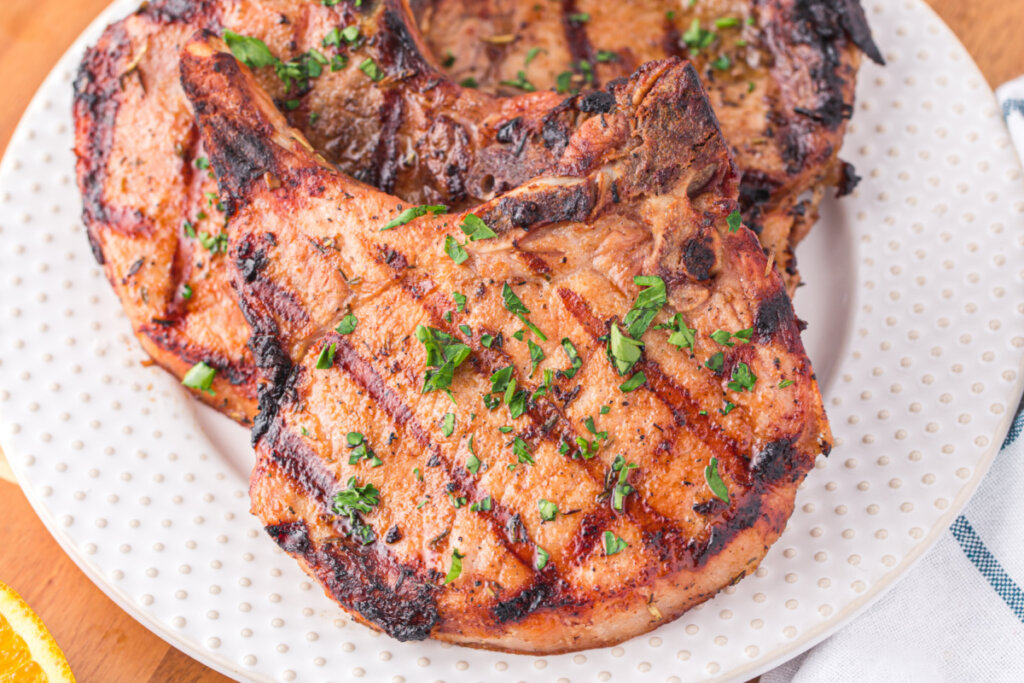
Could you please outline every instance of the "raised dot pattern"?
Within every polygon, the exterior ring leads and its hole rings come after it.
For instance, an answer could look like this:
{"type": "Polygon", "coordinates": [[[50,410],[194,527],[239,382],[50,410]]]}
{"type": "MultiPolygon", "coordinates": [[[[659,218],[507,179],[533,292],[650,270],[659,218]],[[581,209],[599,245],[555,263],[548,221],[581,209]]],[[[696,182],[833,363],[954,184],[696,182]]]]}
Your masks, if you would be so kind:
{"type": "Polygon", "coordinates": [[[799,251],[806,281],[795,303],[811,324],[805,338],[816,365],[836,437],[833,456],[819,461],[802,488],[787,531],[753,575],[672,624],[614,648],[545,658],[518,657],[427,643],[398,643],[348,621],[266,537],[247,511],[246,480],[252,457],[244,431],[189,400],[166,374],[142,365],[144,358],[86,242],[74,186],[67,98],[78,56],[108,22],[131,11],[135,0],[125,0],[103,14],[48,78],[11,142],[0,173],[0,440],[43,519],[83,567],[122,605],[162,635],[212,665],[237,676],[284,681],[350,677],[390,681],[561,680],[695,680],[740,676],[841,622],[857,601],[876,594],[914,559],[946,525],[983,475],[1012,413],[1021,380],[1022,306],[1007,304],[1022,297],[1024,238],[1011,228],[1024,220],[1022,173],[984,81],[945,27],[917,0],[865,3],[889,67],[864,66],[844,155],[865,179],[850,200],[825,203],[823,223],[799,251]]]}

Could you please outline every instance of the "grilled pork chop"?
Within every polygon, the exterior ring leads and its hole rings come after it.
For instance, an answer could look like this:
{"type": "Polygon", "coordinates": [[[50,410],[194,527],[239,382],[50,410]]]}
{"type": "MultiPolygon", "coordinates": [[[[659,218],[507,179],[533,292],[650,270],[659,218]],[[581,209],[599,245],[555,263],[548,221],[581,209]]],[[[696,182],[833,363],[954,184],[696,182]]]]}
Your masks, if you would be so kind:
{"type": "Polygon", "coordinates": [[[456,86],[428,63],[403,1],[341,3],[331,7],[301,0],[156,0],[109,28],[84,58],[75,85],[77,175],[84,200],[84,217],[95,256],[102,264],[145,350],[163,367],[182,379],[199,362],[215,374],[212,384],[188,381],[196,395],[238,420],[249,422],[256,411],[256,370],[246,344],[249,332],[229,285],[226,258],[228,231],[221,202],[178,75],[178,54],[187,39],[198,27],[238,33],[236,49],[257,65],[257,79],[313,145],[342,170],[416,205],[467,206],[516,186],[557,163],[579,118],[592,114],[592,100],[542,92],[504,99],[456,86]]]}
{"type": "Polygon", "coordinates": [[[472,646],[520,652],[553,653],[615,643],[665,623],[752,570],[787,523],[797,485],[831,441],[822,403],[786,291],[752,232],[738,223],[737,173],[694,70],[679,59],[654,62],[595,98],[600,113],[582,124],[548,174],[466,212],[421,218],[381,231],[398,214],[399,200],[337,172],[288,124],[248,70],[203,37],[182,54],[182,77],[232,219],[231,252],[242,309],[253,328],[253,347],[268,384],[254,431],[258,460],[251,481],[252,509],[272,536],[354,618],[401,640],[431,637],[472,646]]]}
{"type": "Polygon", "coordinates": [[[755,230],[767,252],[773,256],[791,292],[800,282],[793,249],[815,223],[819,204],[828,186],[837,186],[840,195],[851,191],[857,180],[852,168],[837,157],[851,112],[860,50],[880,64],[884,61],[871,36],[859,0],[664,0],[531,2],[522,0],[419,0],[420,26],[433,53],[446,56],[447,71],[458,81],[472,80],[479,88],[508,95],[534,89],[587,90],[631,73],[640,63],[680,54],[691,58],[709,92],[712,105],[742,173],[741,201],[745,223],[755,230]]]}

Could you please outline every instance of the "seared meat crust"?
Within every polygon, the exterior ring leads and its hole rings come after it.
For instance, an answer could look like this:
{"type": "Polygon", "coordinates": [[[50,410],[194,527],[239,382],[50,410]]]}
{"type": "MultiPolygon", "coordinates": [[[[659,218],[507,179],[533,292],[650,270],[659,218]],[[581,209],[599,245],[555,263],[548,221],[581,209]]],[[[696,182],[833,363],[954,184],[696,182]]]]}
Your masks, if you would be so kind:
{"type": "Polygon", "coordinates": [[[728,226],[738,198],[738,175],[694,69],[677,59],[651,63],[609,89],[603,112],[586,120],[568,140],[563,158],[545,175],[471,210],[495,232],[494,238],[465,242],[466,260],[457,264],[441,247],[448,239],[462,242],[467,212],[418,219],[386,232],[379,229],[397,214],[395,198],[337,173],[287,122],[248,70],[201,35],[181,56],[182,79],[232,218],[234,281],[267,385],[255,434],[258,462],[251,480],[252,509],[273,537],[353,617],[400,640],[430,637],[472,646],[520,652],[553,653],[611,644],[664,624],[755,568],[790,516],[796,487],[831,441],[822,403],[787,294],[751,230],[728,226]],[[643,356],[622,376],[610,361],[610,338],[639,294],[634,275],[660,276],[668,300],[653,323],[678,319],[696,334],[692,351],[668,343],[669,331],[652,326],[643,336],[643,356]],[[414,331],[422,324],[467,345],[472,353],[451,374],[450,393],[423,390],[428,358],[414,331]],[[484,406],[495,372],[507,366],[526,398],[519,416],[508,405],[484,406]],[[358,513],[340,503],[369,483],[378,490],[358,513]],[[715,497],[704,478],[713,457],[729,496],[715,497]],[[732,385],[742,364],[757,377],[748,390],[732,385]],[[616,510],[612,488],[621,480],[633,486],[616,510]],[[647,381],[629,393],[619,385],[638,370],[647,381]],[[576,373],[562,348],[568,339],[580,356],[576,373]],[[718,331],[742,332],[731,346],[711,338],[718,331]],[[349,314],[359,319],[354,331],[334,329],[349,314]],[[638,467],[615,473],[616,454],[638,467]],[[558,505],[555,514],[539,512],[541,498],[558,505]],[[526,313],[509,302],[506,286],[522,300],[526,313]],[[542,392],[544,370],[558,370],[542,392]]]}
{"type": "Polygon", "coordinates": [[[83,60],[75,85],[74,107],[78,182],[84,199],[84,217],[93,251],[118,295],[142,344],[155,361],[180,379],[199,360],[218,370],[211,391],[193,393],[241,422],[250,422],[256,411],[256,372],[247,343],[249,332],[228,283],[226,208],[210,174],[188,102],[178,82],[178,55],[187,38],[198,29],[229,30],[262,40],[281,61],[308,60],[312,50],[331,63],[306,83],[293,77],[288,88],[272,67],[259,68],[257,78],[277,104],[320,152],[341,170],[414,204],[445,204],[454,209],[488,199],[539,174],[558,162],[579,119],[598,113],[551,91],[504,99],[457,86],[429,64],[404,2],[392,0],[328,6],[300,0],[155,0],[107,30],[83,60]],[[358,39],[330,38],[332,31],[358,26],[358,39]]]}
{"type": "Polygon", "coordinates": [[[509,95],[530,88],[592,89],[633,72],[642,63],[675,55],[693,59],[742,173],[741,200],[745,222],[758,233],[766,252],[772,255],[791,293],[799,282],[794,249],[817,219],[818,205],[830,185],[842,194],[851,191],[857,180],[852,168],[837,157],[852,107],[860,51],[879,64],[884,61],[872,39],[859,0],[704,0],[689,4],[673,0],[525,2],[521,0],[420,0],[416,5],[427,44],[436,55],[448,55],[447,70],[455,80],[471,79],[485,90],[509,95]]]}

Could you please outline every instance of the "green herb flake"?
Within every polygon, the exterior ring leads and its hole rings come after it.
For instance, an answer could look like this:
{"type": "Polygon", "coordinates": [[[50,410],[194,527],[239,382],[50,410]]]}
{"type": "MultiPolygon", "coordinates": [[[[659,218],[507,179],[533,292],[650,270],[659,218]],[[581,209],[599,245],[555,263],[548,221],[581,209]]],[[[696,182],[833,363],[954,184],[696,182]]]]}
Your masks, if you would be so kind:
{"type": "Polygon", "coordinates": [[[532,47],[527,53],[524,60],[524,66],[528,66],[539,54],[541,52],[541,48],[537,47],[532,47]]]}
{"type": "Polygon", "coordinates": [[[736,407],[732,402],[726,401],[725,405],[722,409],[718,410],[721,415],[725,416],[732,412],[736,407]]]}
{"type": "Polygon", "coordinates": [[[415,332],[416,338],[424,345],[426,352],[426,364],[427,368],[422,393],[426,393],[436,390],[445,391],[451,399],[450,388],[455,369],[471,354],[471,348],[460,342],[455,341],[451,336],[435,328],[418,325],[415,332]]]}
{"type": "Polygon", "coordinates": [[[201,156],[196,158],[194,162],[195,167],[201,170],[208,170],[210,167],[210,162],[206,156],[201,156]]]}
{"type": "Polygon", "coordinates": [[[192,295],[193,295],[193,291],[192,287],[188,284],[184,284],[181,290],[181,294],[182,298],[186,300],[191,299],[192,295]]]}
{"type": "Polygon", "coordinates": [[[629,545],[625,540],[610,531],[605,531],[603,535],[604,547],[606,556],[612,556],[626,549],[629,545]]]}
{"type": "Polygon", "coordinates": [[[621,455],[617,455],[612,466],[612,471],[618,473],[617,482],[613,489],[611,503],[614,510],[622,512],[625,498],[636,490],[628,482],[629,471],[638,467],[635,463],[626,464],[624,457],[621,455]]]}
{"type": "Polygon", "coordinates": [[[371,483],[359,486],[357,477],[353,476],[348,479],[346,487],[335,495],[333,501],[333,511],[337,514],[348,518],[353,533],[359,536],[364,544],[372,543],[374,538],[372,529],[362,521],[361,515],[372,511],[379,503],[379,490],[371,483]]]}
{"type": "Polygon", "coordinates": [[[723,71],[728,70],[732,65],[731,59],[726,55],[723,54],[711,62],[712,67],[718,70],[723,71]]]}
{"type": "Polygon", "coordinates": [[[736,331],[738,332],[733,333],[733,338],[734,338],[742,343],[750,343],[754,332],[753,328],[747,328],[747,329],[736,331]]]}
{"type": "Polygon", "coordinates": [[[542,498],[543,499],[538,500],[538,505],[540,516],[543,521],[553,521],[555,518],[559,510],[557,504],[542,498]]]}
{"type": "Polygon", "coordinates": [[[519,463],[535,464],[535,460],[530,453],[526,442],[518,436],[513,439],[513,451],[516,456],[519,463]]]}
{"type": "Polygon", "coordinates": [[[488,496],[478,502],[471,504],[469,509],[474,512],[483,511],[490,511],[492,508],[492,501],[491,496],[488,496]]]}
{"type": "Polygon", "coordinates": [[[729,332],[719,329],[709,335],[711,339],[720,345],[728,347],[733,347],[734,343],[730,341],[732,336],[729,332]]]}
{"type": "Polygon", "coordinates": [[[570,22],[579,23],[584,23],[589,21],[591,17],[589,13],[583,12],[576,13],[570,14],[568,18],[570,22]]]}
{"type": "Polygon", "coordinates": [[[503,283],[502,296],[504,306],[507,310],[515,315],[542,341],[547,341],[547,337],[532,323],[526,317],[530,311],[507,283],[503,283]]]}
{"type": "Polygon", "coordinates": [[[491,348],[494,341],[494,337],[489,334],[483,334],[480,338],[480,345],[486,348],[491,348]]]}
{"type": "Polygon", "coordinates": [[[777,388],[781,389],[785,388],[794,384],[795,383],[791,380],[786,380],[780,381],[777,388]]]}
{"type": "Polygon", "coordinates": [[[436,215],[445,213],[447,210],[447,205],[419,205],[417,206],[409,207],[404,210],[396,217],[384,225],[379,231],[386,231],[406,224],[417,218],[421,217],[429,213],[436,215]]]}
{"type": "Polygon", "coordinates": [[[716,19],[714,23],[717,28],[728,28],[735,27],[740,25],[740,19],[735,17],[722,17],[717,19],[716,19]]]}
{"type": "Polygon", "coordinates": [[[623,325],[626,329],[629,336],[638,339],[645,333],[656,315],[667,302],[665,282],[659,277],[655,276],[634,276],[634,283],[643,287],[631,309],[623,319],[623,325]]]}
{"type": "Polygon", "coordinates": [[[603,50],[599,50],[595,56],[596,61],[600,63],[615,62],[619,60],[619,55],[612,51],[603,50]]]}
{"type": "Polygon", "coordinates": [[[358,319],[354,314],[349,313],[342,318],[335,330],[339,335],[347,335],[354,332],[358,323],[358,319]]]}
{"type": "Polygon", "coordinates": [[[582,366],[582,360],[579,356],[575,347],[569,338],[562,338],[561,345],[565,353],[571,364],[570,369],[560,371],[562,375],[568,379],[572,379],[582,366]]]}
{"type": "Polygon", "coordinates": [[[610,411],[610,406],[606,405],[602,405],[599,411],[601,415],[605,415],[609,413],[610,411]]]}
{"type": "Polygon", "coordinates": [[[691,54],[696,54],[702,49],[709,47],[716,39],[717,35],[713,32],[705,29],[701,27],[699,19],[695,18],[692,24],[683,35],[682,40],[685,45],[690,48],[691,54]]]}
{"type": "Polygon", "coordinates": [[[535,92],[536,88],[527,78],[524,70],[517,70],[517,78],[514,80],[503,80],[499,82],[499,84],[520,89],[526,92],[535,92]]]}
{"type": "Polygon", "coordinates": [[[462,324],[459,325],[459,329],[466,337],[471,338],[472,336],[472,330],[468,325],[462,324]]]}
{"type": "Polygon", "coordinates": [[[419,467],[414,467],[413,472],[417,481],[422,482],[424,481],[424,479],[421,471],[419,467]]]}
{"type": "Polygon", "coordinates": [[[470,473],[474,475],[478,473],[481,465],[480,459],[474,454],[470,454],[466,461],[466,468],[470,473]]]}
{"type": "Polygon", "coordinates": [[[456,548],[453,550],[451,564],[444,581],[444,585],[448,585],[457,579],[460,575],[462,571],[462,560],[465,556],[456,548]]]}
{"type": "Polygon", "coordinates": [[[505,434],[509,433],[514,429],[510,426],[506,425],[498,428],[498,431],[503,434],[505,434]]]}
{"type": "Polygon", "coordinates": [[[445,437],[449,437],[453,434],[454,430],[456,417],[454,413],[449,413],[445,414],[442,420],[441,431],[445,437]]]}
{"type": "Polygon", "coordinates": [[[734,366],[730,380],[727,385],[730,390],[738,392],[752,391],[757,380],[757,376],[752,372],[747,364],[743,362],[739,362],[734,366]]]}
{"type": "Polygon", "coordinates": [[[451,235],[447,235],[444,244],[444,252],[457,264],[461,264],[468,259],[468,254],[462,246],[451,235]]]}
{"type": "Polygon", "coordinates": [[[728,489],[726,485],[719,474],[717,458],[712,457],[709,464],[705,467],[704,474],[705,480],[712,493],[718,498],[728,504],[730,500],[728,489]]]}
{"type": "Polygon", "coordinates": [[[617,324],[612,323],[608,347],[608,354],[620,376],[626,375],[641,358],[643,347],[643,343],[630,337],[622,332],[617,324]]]}
{"type": "Polygon", "coordinates": [[[537,545],[536,550],[537,555],[535,562],[535,568],[539,571],[543,569],[547,566],[550,556],[548,552],[537,545]]]}
{"type": "Polygon", "coordinates": [[[478,88],[478,83],[476,79],[472,77],[467,77],[460,81],[459,84],[461,87],[468,88],[478,88]]]}
{"type": "Polygon", "coordinates": [[[266,44],[260,39],[241,35],[226,29],[223,34],[223,38],[235,58],[254,69],[276,65],[279,60],[273,56],[266,44]]]}
{"type": "Polygon", "coordinates": [[[644,384],[648,380],[642,371],[634,374],[625,382],[620,385],[619,389],[625,393],[629,393],[635,390],[644,384]]]}
{"type": "Polygon", "coordinates": [[[723,352],[718,352],[709,357],[705,363],[705,367],[715,372],[719,372],[722,368],[724,364],[724,356],[723,352]]]}
{"type": "Polygon", "coordinates": [[[360,64],[358,68],[374,82],[380,82],[384,77],[384,73],[374,61],[373,59],[368,57],[362,62],[360,64]]]}
{"type": "Polygon", "coordinates": [[[202,361],[193,365],[187,372],[182,379],[181,384],[186,387],[206,392],[212,396],[216,394],[211,388],[213,380],[216,374],[216,369],[202,361]]]}
{"type": "Polygon", "coordinates": [[[529,340],[528,343],[529,353],[531,360],[531,368],[529,376],[533,376],[539,364],[545,357],[544,351],[541,347],[531,340],[529,340]]]}
{"type": "Polygon", "coordinates": [[[468,213],[459,226],[463,233],[467,236],[469,241],[475,241],[497,237],[497,235],[484,221],[473,213],[468,213]]]}
{"type": "Polygon", "coordinates": [[[352,44],[356,43],[359,38],[359,27],[356,25],[350,25],[341,30],[340,35],[347,43],[352,44]]]}
{"type": "Polygon", "coordinates": [[[563,94],[569,92],[573,75],[574,75],[572,71],[565,71],[560,73],[556,77],[556,89],[559,94],[563,94]]]}
{"type": "Polygon", "coordinates": [[[336,343],[332,343],[323,346],[317,358],[316,365],[315,364],[316,369],[328,369],[333,366],[336,349],[336,343]]]}
{"type": "Polygon", "coordinates": [[[737,210],[735,210],[727,216],[727,223],[729,232],[733,233],[737,232],[742,224],[742,214],[737,210]]]}
{"type": "Polygon", "coordinates": [[[463,312],[467,301],[467,297],[459,292],[453,292],[452,296],[454,301],[456,305],[456,312],[463,312]]]}
{"type": "Polygon", "coordinates": [[[671,322],[667,324],[657,326],[656,329],[666,329],[673,330],[668,339],[668,343],[675,346],[679,349],[690,348],[691,357],[695,350],[696,329],[688,327],[684,322],[682,313],[676,313],[671,322]]]}

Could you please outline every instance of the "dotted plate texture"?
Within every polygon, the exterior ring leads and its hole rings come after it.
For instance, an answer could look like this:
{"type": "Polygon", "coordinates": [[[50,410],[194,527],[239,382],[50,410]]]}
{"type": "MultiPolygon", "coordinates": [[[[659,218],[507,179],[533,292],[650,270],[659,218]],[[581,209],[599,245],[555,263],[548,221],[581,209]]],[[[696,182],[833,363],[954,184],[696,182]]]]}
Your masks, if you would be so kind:
{"type": "Polygon", "coordinates": [[[134,9],[130,0],[114,3],[57,65],[28,109],[0,166],[0,438],[17,476],[42,520],[77,564],[123,608],[172,644],[225,673],[249,680],[496,681],[668,681],[747,678],[813,645],[872,602],[919,558],[951,522],[984,474],[1006,431],[1019,396],[1024,345],[1024,181],[992,94],[960,43],[922,1],[867,1],[867,10],[889,67],[864,65],[855,114],[843,152],[865,178],[853,197],[826,204],[822,222],[799,252],[806,282],[795,303],[810,325],[806,335],[836,436],[836,448],[807,478],[787,530],[755,574],[674,622],[618,647],[543,658],[483,652],[431,642],[402,644],[350,622],[272,541],[248,513],[247,478],[252,459],[245,431],[189,399],[168,375],[143,363],[144,356],[87,245],[73,173],[70,85],[82,51],[108,22],[134,9]]]}

